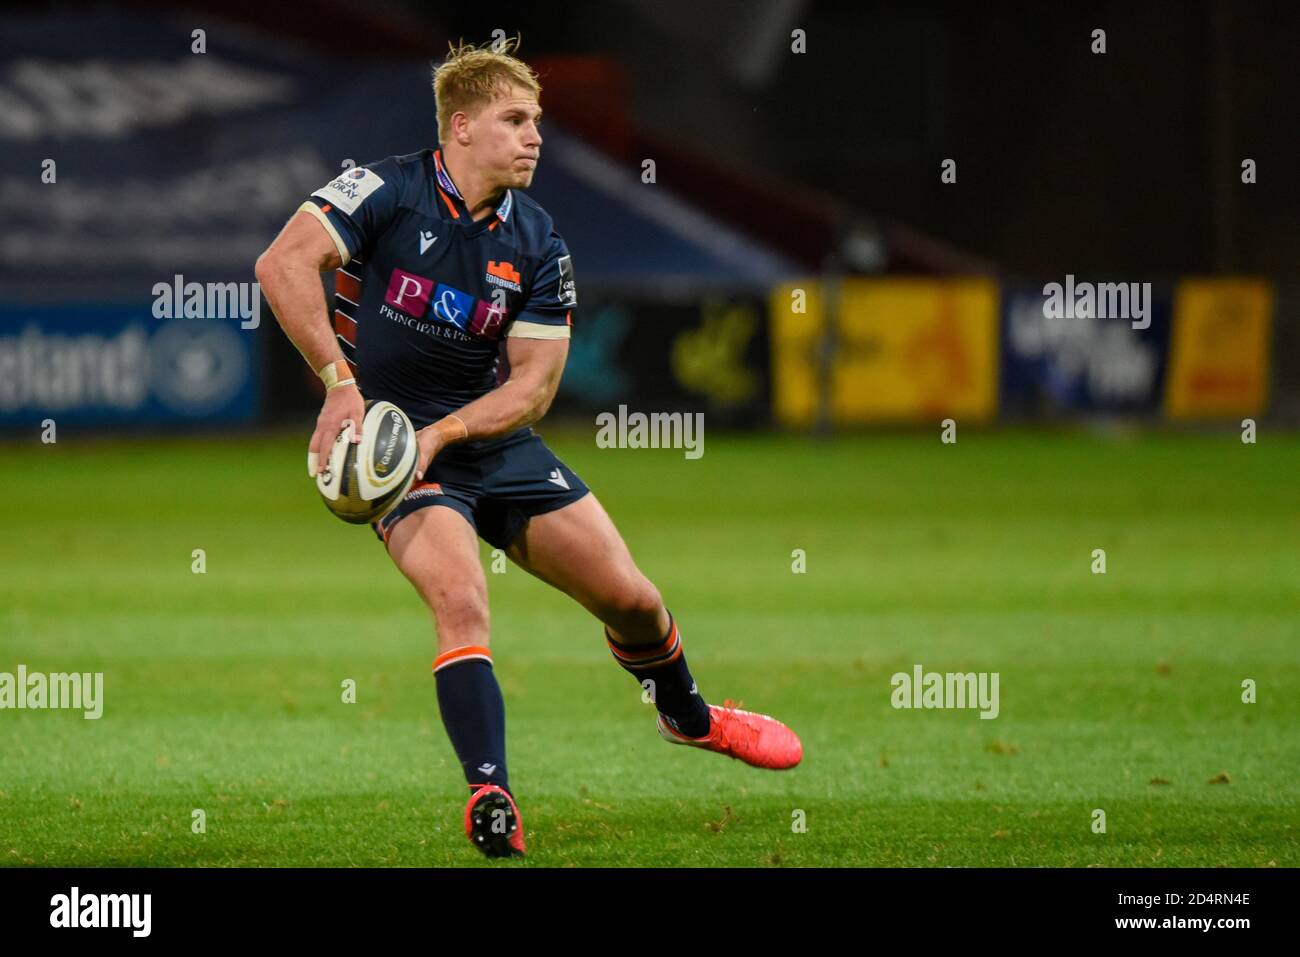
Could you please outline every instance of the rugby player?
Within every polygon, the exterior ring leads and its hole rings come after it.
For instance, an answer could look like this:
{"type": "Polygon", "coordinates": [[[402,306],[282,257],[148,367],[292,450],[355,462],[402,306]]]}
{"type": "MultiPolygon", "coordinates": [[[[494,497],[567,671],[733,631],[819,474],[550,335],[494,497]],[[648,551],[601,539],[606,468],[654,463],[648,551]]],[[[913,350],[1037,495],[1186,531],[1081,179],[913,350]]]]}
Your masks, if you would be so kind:
{"type": "Polygon", "coordinates": [[[687,666],[681,632],[653,583],[639,570],[612,521],[580,477],[555,456],[531,427],[547,412],[562,376],[577,298],[570,253],[547,211],[521,192],[533,179],[541,152],[539,81],[509,41],[493,49],[461,44],[434,71],[439,147],[347,170],[308,198],[257,262],[256,275],[284,331],[326,384],[326,395],[309,448],[309,475],[323,469],[331,444],[346,422],[361,423],[365,398],[389,400],[404,410],[418,430],[417,480],[401,503],[374,526],[388,553],[432,612],[438,653],[432,667],[441,716],[470,788],[464,823],[471,842],[490,857],[525,854],[524,826],[507,775],[504,704],[492,667],[486,582],[476,539],[481,537],[525,570],[575,599],[605,625],[604,637],[617,663],[653,693],[659,734],[671,743],[700,747],[764,768],[789,769],[802,759],[802,743],[788,727],[768,716],[705,703],[687,666]],[[332,327],[319,276],[335,269],[336,309],[332,327]]]}

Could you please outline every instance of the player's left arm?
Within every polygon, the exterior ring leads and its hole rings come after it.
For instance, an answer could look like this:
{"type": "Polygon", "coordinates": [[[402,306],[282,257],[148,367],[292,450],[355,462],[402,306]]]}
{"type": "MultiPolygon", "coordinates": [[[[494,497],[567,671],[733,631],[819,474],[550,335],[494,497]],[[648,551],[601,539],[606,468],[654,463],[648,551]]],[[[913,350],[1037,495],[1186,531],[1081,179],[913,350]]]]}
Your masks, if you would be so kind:
{"type": "Polygon", "coordinates": [[[512,336],[507,338],[505,351],[510,370],[509,378],[495,389],[417,433],[419,456],[417,464],[417,478],[422,479],[429,462],[447,445],[460,441],[495,438],[536,422],[546,414],[556,394],[567,357],[569,343],[567,338],[528,338],[512,336]]]}

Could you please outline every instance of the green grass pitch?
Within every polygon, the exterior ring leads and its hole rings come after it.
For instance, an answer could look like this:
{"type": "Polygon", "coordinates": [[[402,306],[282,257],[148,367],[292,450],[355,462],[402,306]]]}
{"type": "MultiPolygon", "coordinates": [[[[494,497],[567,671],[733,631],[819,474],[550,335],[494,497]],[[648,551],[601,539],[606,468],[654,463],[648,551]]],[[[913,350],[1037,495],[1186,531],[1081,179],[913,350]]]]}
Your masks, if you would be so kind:
{"type": "MultiPolygon", "coordinates": [[[[711,436],[699,461],[672,450],[599,450],[586,434],[542,428],[543,436],[594,488],[680,621],[692,669],[704,694],[782,717],[803,736],[803,766],[780,774],[660,741],[635,681],[612,662],[597,624],[579,606],[513,567],[489,576],[495,659],[507,704],[510,772],[527,828],[530,858],[504,866],[973,866],[1300,866],[1300,521],[1296,495],[1300,440],[1266,433],[1247,446],[1234,433],[1130,436],[966,430],[948,447],[934,434],[890,434],[837,439],[711,436]],[[920,663],[927,671],[999,673],[1000,712],[892,709],[890,676],[920,663]],[[1106,574],[1091,573],[1094,548],[1106,549],[1106,574]],[[1242,703],[1242,681],[1256,681],[1257,702],[1242,703]],[[793,550],[806,550],[806,574],[792,572],[793,550]],[[1106,833],[1093,832],[1093,809],[1105,811],[1106,833]]],[[[105,704],[97,722],[72,711],[0,711],[0,860],[9,865],[485,866],[462,833],[465,784],[435,708],[431,619],[370,532],[330,518],[304,473],[305,435],[2,446],[6,522],[0,554],[0,671],[103,671],[105,704]],[[192,550],[202,548],[207,572],[192,573],[192,550]],[[206,833],[192,832],[192,810],[205,811],[206,833]],[[356,704],[340,700],[347,678],[356,681],[356,704]]]]}

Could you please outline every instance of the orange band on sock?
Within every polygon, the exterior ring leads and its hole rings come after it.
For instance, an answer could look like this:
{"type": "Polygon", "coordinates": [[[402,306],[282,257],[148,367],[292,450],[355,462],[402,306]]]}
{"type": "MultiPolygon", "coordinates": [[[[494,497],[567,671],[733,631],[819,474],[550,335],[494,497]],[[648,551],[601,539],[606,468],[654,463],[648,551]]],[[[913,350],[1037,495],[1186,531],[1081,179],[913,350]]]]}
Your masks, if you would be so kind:
{"type": "Polygon", "coordinates": [[[680,657],[682,652],[680,636],[674,619],[669,635],[664,641],[649,646],[627,646],[614,643],[606,629],[606,639],[612,653],[621,664],[639,667],[654,667],[670,663],[680,657]]]}
{"type": "Polygon", "coordinates": [[[484,660],[491,664],[492,660],[490,650],[484,646],[462,646],[450,650],[441,654],[434,660],[432,668],[434,673],[447,666],[468,660],[484,660]]]}

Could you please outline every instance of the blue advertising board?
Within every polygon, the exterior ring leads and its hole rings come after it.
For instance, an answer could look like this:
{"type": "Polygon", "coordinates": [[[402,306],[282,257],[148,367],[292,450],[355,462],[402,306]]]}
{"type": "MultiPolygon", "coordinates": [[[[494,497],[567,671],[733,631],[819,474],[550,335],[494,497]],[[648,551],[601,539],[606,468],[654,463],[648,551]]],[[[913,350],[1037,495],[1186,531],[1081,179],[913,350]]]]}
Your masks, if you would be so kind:
{"type": "Polygon", "coordinates": [[[232,424],[251,420],[258,411],[258,346],[256,329],[244,328],[238,319],[157,318],[155,306],[115,306],[0,307],[0,428],[17,429],[52,418],[57,424],[196,423],[232,424]]]}
{"type": "Polygon", "coordinates": [[[1063,280],[1036,284],[1003,284],[1000,331],[1000,406],[1003,415],[1047,413],[1157,414],[1162,402],[1172,314],[1172,288],[1166,284],[1078,282],[1071,275],[1063,280]]]}

